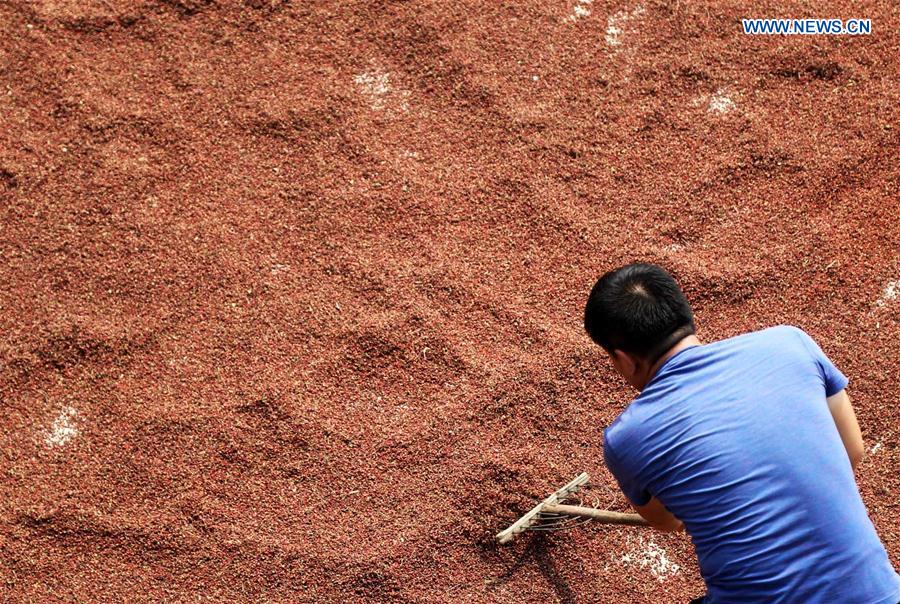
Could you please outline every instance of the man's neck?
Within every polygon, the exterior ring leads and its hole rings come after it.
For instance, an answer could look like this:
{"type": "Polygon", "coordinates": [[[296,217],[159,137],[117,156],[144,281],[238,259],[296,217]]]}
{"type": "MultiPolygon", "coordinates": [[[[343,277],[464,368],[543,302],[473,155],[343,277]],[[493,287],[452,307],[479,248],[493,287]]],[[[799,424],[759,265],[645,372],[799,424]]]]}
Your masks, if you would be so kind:
{"type": "Polygon", "coordinates": [[[655,362],[653,366],[648,371],[645,383],[641,388],[641,390],[650,382],[665,362],[679,352],[690,347],[701,345],[702,343],[693,333],[683,338],[677,342],[655,362]]]}

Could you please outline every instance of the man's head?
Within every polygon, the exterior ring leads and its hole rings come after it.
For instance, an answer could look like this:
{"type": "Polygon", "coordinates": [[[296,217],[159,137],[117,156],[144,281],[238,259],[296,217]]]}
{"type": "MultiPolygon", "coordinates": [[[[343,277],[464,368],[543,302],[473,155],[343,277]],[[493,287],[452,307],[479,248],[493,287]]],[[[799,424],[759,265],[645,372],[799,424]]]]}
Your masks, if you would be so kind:
{"type": "Polygon", "coordinates": [[[652,264],[636,263],[608,272],[599,279],[592,289],[585,310],[585,328],[591,339],[609,353],[616,369],[628,382],[640,390],[652,376],[651,370],[659,359],[682,339],[696,333],[691,308],[681,289],[670,274],[662,268],[652,264]]]}

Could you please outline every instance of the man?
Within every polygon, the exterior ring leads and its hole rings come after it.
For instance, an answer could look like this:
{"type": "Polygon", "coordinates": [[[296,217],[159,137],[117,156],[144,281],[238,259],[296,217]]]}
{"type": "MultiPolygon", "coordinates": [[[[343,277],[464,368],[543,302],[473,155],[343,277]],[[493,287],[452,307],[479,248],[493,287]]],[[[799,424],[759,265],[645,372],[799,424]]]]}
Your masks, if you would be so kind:
{"type": "Polygon", "coordinates": [[[617,372],[641,393],[604,432],[604,461],[635,508],[653,527],[663,531],[686,530],[692,538],[708,593],[696,603],[894,604],[900,602],[900,581],[870,521],[854,480],[854,469],[864,455],[862,436],[846,391],[847,380],[806,333],[796,327],[780,326],[704,345],[696,338],[692,310],[674,279],[662,267],[636,263],[603,275],[592,288],[585,312],[585,331],[608,353],[617,372]]]}

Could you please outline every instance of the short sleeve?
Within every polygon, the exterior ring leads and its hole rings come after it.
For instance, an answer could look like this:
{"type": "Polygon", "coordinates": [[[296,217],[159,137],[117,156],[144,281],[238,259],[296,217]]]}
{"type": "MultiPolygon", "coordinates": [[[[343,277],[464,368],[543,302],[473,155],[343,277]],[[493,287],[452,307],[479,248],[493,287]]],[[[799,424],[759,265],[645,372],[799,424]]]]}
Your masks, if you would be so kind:
{"type": "Polygon", "coordinates": [[[847,377],[839,370],[825,354],[814,340],[801,329],[796,329],[808,351],[813,357],[817,364],[825,385],[827,398],[837,393],[846,388],[849,381],[847,377]]]}
{"type": "Polygon", "coordinates": [[[652,497],[650,493],[640,485],[634,476],[624,468],[613,451],[604,431],[604,459],[607,467],[617,481],[621,490],[633,505],[641,506],[646,505],[652,497]]]}

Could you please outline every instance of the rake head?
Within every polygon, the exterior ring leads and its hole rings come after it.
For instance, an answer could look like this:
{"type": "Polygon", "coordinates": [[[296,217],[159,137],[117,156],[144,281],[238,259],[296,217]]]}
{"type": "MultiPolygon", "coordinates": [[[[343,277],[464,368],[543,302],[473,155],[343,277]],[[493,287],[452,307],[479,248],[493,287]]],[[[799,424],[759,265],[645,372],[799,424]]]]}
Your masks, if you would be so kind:
{"type": "Polygon", "coordinates": [[[588,485],[588,473],[582,473],[573,480],[548,496],[507,528],[495,536],[500,544],[508,543],[517,535],[525,531],[556,531],[574,527],[592,520],[607,524],[639,526],[647,526],[647,522],[637,514],[623,513],[598,509],[596,498],[588,502],[590,507],[584,507],[585,491],[588,485]],[[582,494],[576,499],[576,493],[582,494]]]}
{"type": "Polygon", "coordinates": [[[563,528],[567,528],[575,521],[579,523],[587,521],[589,519],[580,519],[564,514],[548,512],[545,508],[561,503],[570,498],[575,493],[586,486],[589,480],[588,474],[583,472],[574,479],[548,496],[506,529],[497,534],[496,538],[501,545],[510,541],[517,535],[526,530],[559,530],[563,528]]]}

